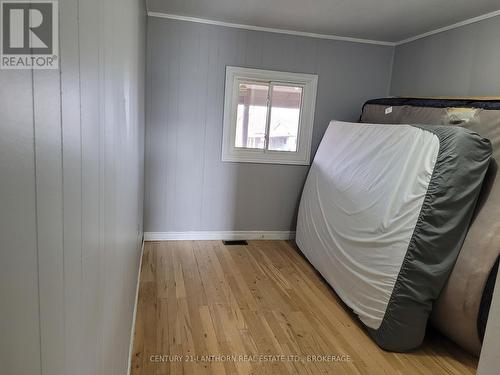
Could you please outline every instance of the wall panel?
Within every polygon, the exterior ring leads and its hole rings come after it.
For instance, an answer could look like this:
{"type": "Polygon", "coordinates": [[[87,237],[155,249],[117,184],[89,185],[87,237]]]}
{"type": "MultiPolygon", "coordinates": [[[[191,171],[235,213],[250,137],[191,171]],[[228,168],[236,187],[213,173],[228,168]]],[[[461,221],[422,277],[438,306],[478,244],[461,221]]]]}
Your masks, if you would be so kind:
{"type": "Polygon", "coordinates": [[[145,3],[141,0],[68,0],[59,2],[60,42],[60,69],[41,71],[0,71],[0,300],[0,321],[2,334],[0,340],[0,371],[10,375],[63,374],[122,374],[126,372],[143,226],[145,93],[145,44],[146,22],[145,3]]]}
{"type": "Polygon", "coordinates": [[[393,48],[238,29],[150,17],[148,27],[148,95],[146,159],[145,230],[149,232],[167,232],[174,231],[293,230],[299,197],[308,167],[301,166],[237,163],[222,163],[221,158],[222,126],[225,67],[229,65],[319,74],[318,98],[313,139],[313,154],[331,118],[356,121],[363,103],[367,99],[388,94],[393,48]]]}
{"type": "Polygon", "coordinates": [[[498,73],[498,62],[500,58],[500,15],[486,20],[434,35],[396,47],[391,91],[391,95],[402,96],[500,96],[500,77],[498,73]]]}

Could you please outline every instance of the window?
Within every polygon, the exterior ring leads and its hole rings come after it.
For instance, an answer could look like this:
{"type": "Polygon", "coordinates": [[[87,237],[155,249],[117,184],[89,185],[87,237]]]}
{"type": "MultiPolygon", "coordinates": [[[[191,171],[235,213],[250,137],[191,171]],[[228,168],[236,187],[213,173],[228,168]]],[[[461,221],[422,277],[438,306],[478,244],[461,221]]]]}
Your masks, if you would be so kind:
{"type": "Polygon", "coordinates": [[[232,67],[227,67],[226,75],[222,161],[308,165],[309,163],[317,84],[317,75],[291,73],[232,67]]]}

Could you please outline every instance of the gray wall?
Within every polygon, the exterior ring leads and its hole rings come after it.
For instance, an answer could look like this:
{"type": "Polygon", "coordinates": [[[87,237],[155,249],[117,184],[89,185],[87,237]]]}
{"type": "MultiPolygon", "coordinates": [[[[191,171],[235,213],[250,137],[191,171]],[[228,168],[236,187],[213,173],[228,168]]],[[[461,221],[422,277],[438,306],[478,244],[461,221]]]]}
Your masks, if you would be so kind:
{"type": "Polygon", "coordinates": [[[142,0],[67,0],[59,2],[60,12],[61,71],[0,71],[0,373],[9,375],[124,374],[126,370],[142,232],[145,51],[146,19],[142,0]]]}
{"type": "Polygon", "coordinates": [[[145,232],[249,230],[294,231],[297,206],[308,167],[298,166],[221,162],[221,147],[225,67],[228,65],[318,74],[319,80],[313,139],[313,154],[331,118],[357,121],[364,100],[388,94],[393,48],[381,46],[343,42],[245,30],[149,17],[148,25],[148,49],[145,224],[145,232]]]}
{"type": "Polygon", "coordinates": [[[500,52],[500,16],[438,34],[396,47],[392,81],[391,94],[397,96],[500,96],[500,76],[499,72],[500,52]]]}

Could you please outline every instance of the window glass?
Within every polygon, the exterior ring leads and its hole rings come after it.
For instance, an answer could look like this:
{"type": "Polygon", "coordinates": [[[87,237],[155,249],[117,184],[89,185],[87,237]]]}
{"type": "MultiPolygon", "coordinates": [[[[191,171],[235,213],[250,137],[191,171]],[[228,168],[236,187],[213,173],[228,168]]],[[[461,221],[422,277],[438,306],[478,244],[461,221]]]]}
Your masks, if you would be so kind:
{"type": "Polygon", "coordinates": [[[295,152],[297,151],[297,140],[299,128],[302,97],[302,87],[296,86],[272,85],[272,103],[269,130],[269,150],[295,152]]]}
{"type": "Polygon", "coordinates": [[[238,94],[237,119],[236,128],[235,147],[240,148],[261,149],[265,149],[265,139],[267,115],[269,84],[251,83],[239,83],[238,94]]]}

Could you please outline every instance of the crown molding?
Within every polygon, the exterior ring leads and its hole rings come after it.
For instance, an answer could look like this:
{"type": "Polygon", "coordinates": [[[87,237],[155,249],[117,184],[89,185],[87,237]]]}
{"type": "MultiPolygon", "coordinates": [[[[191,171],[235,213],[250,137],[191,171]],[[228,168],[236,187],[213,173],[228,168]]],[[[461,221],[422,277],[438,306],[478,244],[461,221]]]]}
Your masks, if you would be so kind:
{"type": "Polygon", "coordinates": [[[213,25],[249,30],[266,32],[298,36],[333,40],[358,43],[387,46],[395,46],[394,42],[381,41],[348,37],[334,35],[313,33],[291,30],[275,28],[271,28],[251,25],[232,23],[199,18],[178,15],[159,12],[148,11],[148,16],[162,18],[192,22],[213,25]]]}
{"type": "Polygon", "coordinates": [[[402,45],[408,43],[440,33],[458,28],[471,24],[475,23],[491,18],[495,17],[500,16],[500,10],[492,12],[472,18],[450,25],[421,34],[399,41],[394,44],[397,46],[402,45]]]}
{"type": "Polygon", "coordinates": [[[348,42],[387,46],[397,46],[405,44],[437,34],[458,28],[475,23],[494,17],[500,16],[500,9],[486,14],[475,17],[447,26],[433,30],[395,42],[382,41],[340,36],[336,35],[313,33],[293,30],[265,27],[243,24],[232,23],[207,19],[172,14],[160,12],[148,11],[148,16],[153,17],[177,20],[213,25],[249,30],[299,36],[348,42]]]}

